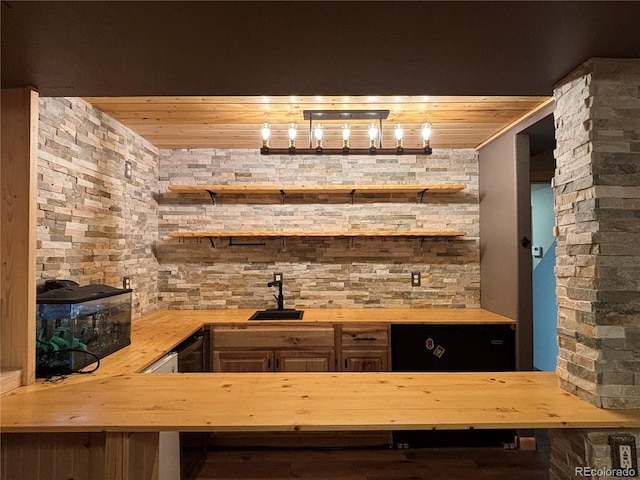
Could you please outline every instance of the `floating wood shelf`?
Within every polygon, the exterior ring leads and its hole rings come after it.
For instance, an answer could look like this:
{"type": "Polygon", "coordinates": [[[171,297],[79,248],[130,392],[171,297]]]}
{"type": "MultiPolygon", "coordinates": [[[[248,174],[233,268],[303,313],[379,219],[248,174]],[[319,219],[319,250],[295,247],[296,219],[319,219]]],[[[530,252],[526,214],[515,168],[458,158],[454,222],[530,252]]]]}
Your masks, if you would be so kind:
{"type": "Polygon", "coordinates": [[[414,193],[418,194],[423,192],[436,193],[453,193],[465,189],[465,184],[423,184],[421,185],[283,185],[279,186],[271,185],[170,185],[168,190],[179,193],[195,193],[210,192],[224,194],[313,194],[323,193],[344,194],[350,194],[354,192],[382,194],[401,193],[414,193]]]}
{"type": "Polygon", "coordinates": [[[233,243],[233,237],[252,238],[280,238],[282,242],[283,251],[286,247],[285,239],[292,237],[341,237],[350,238],[352,247],[354,238],[359,237],[407,237],[420,238],[422,246],[426,237],[432,238],[439,237],[445,238],[465,236],[466,232],[461,230],[415,231],[401,231],[395,230],[383,231],[348,230],[344,231],[320,231],[316,232],[312,231],[210,231],[206,232],[184,231],[174,231],[169,233],[169,237],[186,238],[209,238],[212,247],[215,247],[214,238],[228,237],[230,246],[250,246],[264,245],[264,243],[233,243]]]}
{"type": "Polygon", "coordinates": [[[379,231],[354,230],[342,231],[295,231],[290,231],[173,231],[168,234],[172,237],[195,238],[236,237],[450,237],[465,236],[467,232],[459,230],[401,231],[397,230],[379,231]]]}
{"type": "Polygon", "coordinates": [[[359,185],[353,184],[343,185],[250,185],[170,185],[168,190],[178,193],[209,193],[214,204],[216,195],[221,194],[245,194],[249,195],[272,194],[281,194],[283,204],[286,195],[295,194],[350,194],[352,203],[356,193],[382,194],[405,193],[420,195],[420,202],[426,193],[455,193],[467,187],[463,184],[430,184],[408,185],[359,185]]]}

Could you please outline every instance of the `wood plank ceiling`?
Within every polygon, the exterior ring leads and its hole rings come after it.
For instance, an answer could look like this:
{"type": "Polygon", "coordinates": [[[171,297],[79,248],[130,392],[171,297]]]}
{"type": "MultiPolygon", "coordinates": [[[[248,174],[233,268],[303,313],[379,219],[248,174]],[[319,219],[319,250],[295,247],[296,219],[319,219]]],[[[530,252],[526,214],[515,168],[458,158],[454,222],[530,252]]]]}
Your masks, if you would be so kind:
{"type": "MultiPolygon", "coordinates": [[[[192,97],[84,97],[87,101],[133,130],[159,148],[210,148],[257,149],[261,146],[260,128],[263,123],[269,123],[272,130],[271,147],[287,147],[287,127],[290,122],[298,125],[298,147],[309,147],[309,122],[303,119],[303,110],[368,110],[385,109],[390,111],[388,119],[383,121],[383,147],[395,147],[393,128],[398,122],[403,125],[405,133],[404,147],[421,147],[420,126],[425,122],[431,123],[433,128],[431,144],[432,148],[474,148],[522,116],[549,100],[549,97],[487,96],[391,96],[368,97],[360,96],[218,96],[192,97]]],[[[341,147],[341,121],[324,122],[324,147],[341,147]]],[[[366,121],[349,121],[351,128],[351,147],[368,147],[366,121]]]]}

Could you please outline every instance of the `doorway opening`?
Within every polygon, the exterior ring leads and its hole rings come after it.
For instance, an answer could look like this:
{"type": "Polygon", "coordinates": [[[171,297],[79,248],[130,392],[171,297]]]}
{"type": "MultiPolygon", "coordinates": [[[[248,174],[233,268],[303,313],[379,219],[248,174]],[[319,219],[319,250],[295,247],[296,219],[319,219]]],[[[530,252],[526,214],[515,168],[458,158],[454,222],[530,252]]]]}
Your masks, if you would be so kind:
{"type": "Polygon", "coordinates": [[[533,366],[535,370],[548,371],[555,371],[558,352],[557,327],[557,309],[555,269],[556,257],[553,229],[555,221],[552,181],[555,170],[555,160],[553,152],[556,144],[553,115],[549,115],[524,131],[529,135],[530,151],[532,258],[533,355],[533,366]]]}

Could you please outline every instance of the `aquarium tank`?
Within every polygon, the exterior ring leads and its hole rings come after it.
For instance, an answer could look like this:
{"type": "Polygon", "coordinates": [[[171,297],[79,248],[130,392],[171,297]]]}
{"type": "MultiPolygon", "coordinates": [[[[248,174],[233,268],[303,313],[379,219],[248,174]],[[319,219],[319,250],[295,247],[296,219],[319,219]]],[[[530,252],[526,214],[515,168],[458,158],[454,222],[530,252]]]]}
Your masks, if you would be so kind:
{"type": "Polygon", "coordinates": [[[39,291],[37,298],[36,321],[36,376],[41,377],[73,373],[126,346],[131,343],[131,289],[120,289],[104,285],[93,285],[81,286],[68,281],[65,283],[58,282],[50,291],[39,291]]]}

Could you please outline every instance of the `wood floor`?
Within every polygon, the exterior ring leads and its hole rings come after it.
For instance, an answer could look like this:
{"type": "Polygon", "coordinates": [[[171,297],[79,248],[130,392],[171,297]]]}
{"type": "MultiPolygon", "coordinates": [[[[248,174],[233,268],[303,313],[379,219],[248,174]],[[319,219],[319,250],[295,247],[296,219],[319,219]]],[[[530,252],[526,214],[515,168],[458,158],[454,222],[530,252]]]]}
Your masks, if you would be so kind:
{"type": "Polygon", "coordinates": [[[549,478],[548,451],[530,451],[508,450],[493,448],[421,448],[401,450],[377,448],[343,449],[217,449],[211,451],[197,478],[198,480],[215,479],[273,479],[278,480],[296,478],[310,479],[373,480],[541,480],[549,478]]]}

